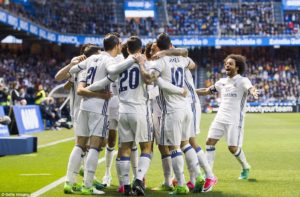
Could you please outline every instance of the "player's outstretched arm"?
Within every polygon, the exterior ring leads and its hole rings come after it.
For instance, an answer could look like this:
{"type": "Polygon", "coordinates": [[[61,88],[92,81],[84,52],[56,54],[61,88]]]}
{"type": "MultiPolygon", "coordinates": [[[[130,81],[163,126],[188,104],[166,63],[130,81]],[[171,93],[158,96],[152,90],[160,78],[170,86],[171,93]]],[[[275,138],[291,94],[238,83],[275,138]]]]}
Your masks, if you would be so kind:
{"type": "Polygon", "coordinates": [[[174,48],[170,49],[157,52],[152,58],[154,59],[158,59],[163,57],[166,56],[179,56],[188,57],[188,50],[183,48],[174,48]]]}
{"type": "Polygon", "coordinates": [[[107,75],[105,78],[99,81],[97,81],[90,85],[85,88],[91,91],[97,91],[105,89],[105,87],[116,80],[118,76],[116,75],[112,75],[114,76],[107,75]]]}
{"type": "Polygon", "coordinates": [[[72,67],[77,64],[78,64],[86,59],[87,58],[83,55],[78,56],[74,57],[68,65],[59,70],[55,76],[55,80],[57,81],[61,81],[66,79],[70,77],[70,73],[69,72],[72,67]]]}
{"type": "Polygon", "coordinates": [[[252,86],[252,87],[248,89],[250,90],[248,90],[251,95],[256,99],[258,99],[259,92],[256,87],[252,86]]]}
{"type": "Polygon", "coordinates": [[[196,93],[200,96],[212,95],[213,94],[216,92],[217,92],[217,91],[214,85],[212,86],[211,86],[208,88],[202,88],[196,89],[196,93]]]}
{"type": "Polygon", "coordinates": [[[157,85],[162,89],[170,94],[176,94],[181,95],[185,97],[187,94],[187,90],[183,88],[178,87],[164,80],[160,77],[158,77],[158,79],[156,81],[157,85]]]}
{"type": "Polygon", "coordinates": [[[112,97],[112,93],[110,92],[105,91],[95,92],[91,91],[86,88],[84,87],[86,87],[86,83],[82,82],[80,82],[77,89],[77,94],[81,96],[87,97],[91,97],[103,99],[107,100],[111,98],[112,97]]]}
{"type": "Polygon", "coordinates": [[[119,63],[115,64],[114,64],[107,66],[107,72],[111,75],[116,75],[122,72],[135,63],[136,63],[136,59],[135,58],[131,56],[132,57],[129,57],[123,61],[119,63]]]}

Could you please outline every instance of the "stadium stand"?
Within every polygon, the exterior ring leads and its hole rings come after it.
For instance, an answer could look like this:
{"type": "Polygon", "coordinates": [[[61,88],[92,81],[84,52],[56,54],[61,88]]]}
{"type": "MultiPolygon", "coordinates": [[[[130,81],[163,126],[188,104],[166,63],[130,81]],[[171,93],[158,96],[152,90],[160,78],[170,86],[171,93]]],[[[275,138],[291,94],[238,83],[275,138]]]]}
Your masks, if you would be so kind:
{"type": "MultiPolygon", "coordinates": [[[[165,11],[168,18],[163,24],[158,18],[132,19],[125,19],[124,14],[119,18],[117,8],[122,7],[123,1],[110,1],[104,0],[98,1],[94,0],[76,1],[64,0],[62,1],[55,0],[51,1],[33,1],[27,6],[21,4],[11,3],[8,5],[1,5],[1,7],[48,28],[61,33],[99,35],[103,35],[111,31],[119,32],[122,36],[135,35],[153,36],[164,31],[168,32],[171,35],[190,35],[207,36],[218,35],[229,36],[252,35],[268,36],[273,35],[295,35],[299,33],[299,12],[288,12],[281,18],[276,16],[281,15],[282,10],[277,8],[278,0],[268,1],[244,1],[228,0],[220,1],[172,0],[168,0],[165,11]],[[88,15],[83,13],[89,13],[88,15]]],[[[158,9],[163,6],[162,2],[157,4],[158,9]]]]}

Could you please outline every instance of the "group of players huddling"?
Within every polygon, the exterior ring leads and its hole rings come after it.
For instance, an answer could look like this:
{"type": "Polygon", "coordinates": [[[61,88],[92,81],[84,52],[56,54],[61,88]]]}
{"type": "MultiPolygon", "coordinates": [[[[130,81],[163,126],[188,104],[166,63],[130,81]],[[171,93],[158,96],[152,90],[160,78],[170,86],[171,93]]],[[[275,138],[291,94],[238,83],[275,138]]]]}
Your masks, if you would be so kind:
{"type": "Polygon", "coordinates": [[[83,47],[81,55],[73,58],[70,63],[59,71],[56,76],[57,81],[68,79],[65,88],[71,88],[70,95],[70,100],[76,137],[76,143],[70,155],[64,189],[64,193],[103,194],[102,188],[111,186],[111,169],[116,139],[116,132],[118,132],[119,144],[116,166],[119,182],[119,191],[127,195],[145,195],[145,177],[151,162],[154,144],[157,144],[161,155],[164,178],[163,184],[156,189],[168,191],[172,194],[185,194],[211,191],[217,180],[212,170],[215,156],[215,145],[221,137],[225,136],[230,152],[237,158],[243,169],[239,178],[248,179],[250,166],[246,160],[242,147],[245,109],[245,104],[249,93],[257,98],[257,91],[248,78],[242,77],[246,65],[244,56],[234,54],[227,56],[224,61],[227,78],[222,78],[212,86],[208,88],[195,89],[190,69],[194,69],[196,65],[188,56],[187,50],[173,47],[169,36],[163,33],[158,36],[155,42],[147,44],[142,55],[142,40],[136,36],[130,36],[123,46],[118,33],[108,33],[103,40],[104,51],[100,51],[99,47],[90,44],[83,47]],[[222,96],[219,110],[210,128],[206,144],[206,155],[196,141],[196,137],[200,132],[200,122],[201,108],[198,95],[213,94],[217,92],[222,96]],[[102,183],[96,180],[95,173],[97,167],[99,153],[105,145],[106,172],[102,183]],[[186,184],[184,172],[184,155],[189,174],[189,180],[186,184]],[[78,184],[75,179],[80,172],[84,176],[83,184],[78,184]],[[130,165],[134,176],[132,186],[130,180],[130,165]],[[141,152],[139,158],[136,145],[140,146],[141,152]],[[82,163],[84,163],[84,170],[80,171],[82,163]]]}

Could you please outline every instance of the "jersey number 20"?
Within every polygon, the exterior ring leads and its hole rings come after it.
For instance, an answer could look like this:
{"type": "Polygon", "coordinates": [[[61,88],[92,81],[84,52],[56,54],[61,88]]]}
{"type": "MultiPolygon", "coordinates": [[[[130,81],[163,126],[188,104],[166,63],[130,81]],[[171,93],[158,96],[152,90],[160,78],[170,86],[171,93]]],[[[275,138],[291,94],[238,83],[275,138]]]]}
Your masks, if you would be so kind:
{"type": "Polygon", "coordinates": [[[128,78],[129,80],[128,84],[130,89],[134,89],[138,87],[139,83],[139,69],[136,67],[128,71],[129,70],[126,70],[119,75],[120,79],[120,81],[119,92],[126,91],[128,88],[124,83],[128,78]]]}

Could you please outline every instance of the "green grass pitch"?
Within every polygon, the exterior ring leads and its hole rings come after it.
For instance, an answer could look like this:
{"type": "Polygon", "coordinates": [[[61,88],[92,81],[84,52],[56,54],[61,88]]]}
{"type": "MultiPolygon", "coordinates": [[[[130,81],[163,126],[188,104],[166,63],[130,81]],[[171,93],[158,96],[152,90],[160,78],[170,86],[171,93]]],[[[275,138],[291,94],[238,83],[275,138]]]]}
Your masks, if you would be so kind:
{"type": "MultiPolygon", "coordinates": [[[[214,171],[217,176],[219,181],[212,192],[203,194],[191,194],[188,196],[195,196],[197,195],[209,197],[213,196],[228,197],[234,196],[241,197],[256,196],[275,197],[296,197],[300,196],[300,113],[296,114],[247,114],[246,119],[244,144],[243,148],[246,154],[248,160],[252,167],[249,181],[236,180],[240,172],[240,167],[237,161],[228,151],[224,139],[216,147],[217,152],[214,171]]],[[[39,149],[38,153],[25,155],[0,157],[0,197],[3,193],[14,192],[25,192],[32,193],[49,184],[65,176],[68,158],[74,144],[74,140],[39,149]]],[[[154,157],[147,175],[147,196],[170,196],[165,192],[151,191],[151,188],[155,187],[161,184],[163,180],[162,170],[159,152],[155,149],[154,157]]],[[[73,130],[63,130],[61,131],[49,131],[32,135],[38,136],[40,146],[57,140],[68,138],[73,136],[73,130]]],[[[214,116],[213,114],[203,114],[201,123],[201,133],[199,137],[199,142],[204,149],[205,140],[209,126],[214,116]]],[[[40,196],[52,197],[63,196],[80,196],[78,195],[67,195],[63,194],[63,183],[40,196]]],[[[113,175],[113,186],[106,190],[105,196],[123,196],[116,192],[117,186],[117,180],[115,168],[113,163],[112,171],[113,175]]],[[[101,163],[98,167],[96,175],[100,180],[104,174],[104,163],[101,163]]],[[[103,157],[104,151],[99,156],[103,157]]],[[[188,179],[188,173],[186,173],[186,179],[188,179]]]]}

